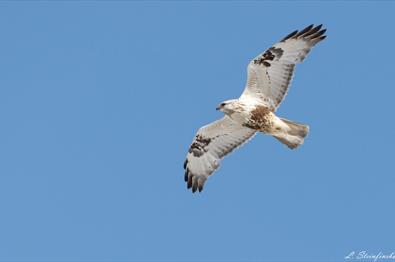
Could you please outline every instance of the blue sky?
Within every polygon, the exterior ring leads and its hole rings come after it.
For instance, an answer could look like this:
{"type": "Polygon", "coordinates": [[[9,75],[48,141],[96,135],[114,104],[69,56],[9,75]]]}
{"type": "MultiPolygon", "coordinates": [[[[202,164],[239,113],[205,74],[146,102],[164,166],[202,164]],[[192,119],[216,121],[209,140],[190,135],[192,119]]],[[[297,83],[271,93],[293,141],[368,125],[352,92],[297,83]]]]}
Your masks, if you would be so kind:
{"type": "Polygon", "coordinates": [[[395,240],[394,145],[394,82],[395,38],[393,34],[395,4],[390,2],[244,2],[206,1],[200,2],[66,1],[58,2],[36,1],[0,2],[0,160],[0,261],[62,260],[139,261],[227,261],[341,261],[350,251],[393,252],[395,240]],[[246,66],[252,58],[292,31],[312,23],[326,25],[328,38],[317,46],[304,63],[298,66],[290,92],[277,113],[281,116],[311,125],[310,135],[300,149],[293,152],[271,137],[260,135],[224,160],[218,172],[209,179],[202,194],[191,194],[185,187],[182,165],[188,147],[198,127],[222,117],[215,109],[218,102],[240,96],[246,80],[246,66]]]}

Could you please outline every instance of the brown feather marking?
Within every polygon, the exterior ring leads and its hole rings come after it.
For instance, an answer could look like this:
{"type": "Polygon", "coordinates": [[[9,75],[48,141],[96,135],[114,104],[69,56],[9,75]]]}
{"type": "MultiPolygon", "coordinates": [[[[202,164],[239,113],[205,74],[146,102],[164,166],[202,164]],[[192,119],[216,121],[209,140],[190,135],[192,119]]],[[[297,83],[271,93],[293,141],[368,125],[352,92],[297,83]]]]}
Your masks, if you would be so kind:
{"type": "Polygon", "coordinates": [[[243,124],[243,125],[252,129],[267,132],[271,129],[272,123],[270,119],[270,113],[272,112],[268,107],[262,106],[256,106],[254,110],[251,111],[250,119],[247,120],[247,122],[243,124]]]}
{"type": "Polygon", "coordinates": [[[198,134],[195,139],[195,140],[192,144],[189,149],[189,153],[192,153],[195,157],[199,157],[203,155],[203,153],[207,152],[207,147],[210,143],[211,142],[211,138],[204,138],[202,135],[198,134]]]}
{"type": "Polygon", "coordinates": [[[254,64],[262,65],[262,63],[265,67],[269,67],[272,65],[267,61],[272,61],[275,59],[280,59],[284,52],[281,48],[279,48],[271,47],[262,54],[260,58],[254,60],[254,64]]]}

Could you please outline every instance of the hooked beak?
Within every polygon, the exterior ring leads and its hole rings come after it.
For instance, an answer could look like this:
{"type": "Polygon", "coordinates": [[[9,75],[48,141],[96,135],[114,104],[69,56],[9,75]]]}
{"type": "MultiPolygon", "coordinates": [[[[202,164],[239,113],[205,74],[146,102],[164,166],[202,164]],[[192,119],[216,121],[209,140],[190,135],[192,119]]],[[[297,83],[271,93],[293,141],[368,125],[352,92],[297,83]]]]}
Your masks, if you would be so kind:
{"type": "Polygon", "coordinates": [[[216,109],[217,111],[220,110],[220,106],[217,106],[216,109]]]}

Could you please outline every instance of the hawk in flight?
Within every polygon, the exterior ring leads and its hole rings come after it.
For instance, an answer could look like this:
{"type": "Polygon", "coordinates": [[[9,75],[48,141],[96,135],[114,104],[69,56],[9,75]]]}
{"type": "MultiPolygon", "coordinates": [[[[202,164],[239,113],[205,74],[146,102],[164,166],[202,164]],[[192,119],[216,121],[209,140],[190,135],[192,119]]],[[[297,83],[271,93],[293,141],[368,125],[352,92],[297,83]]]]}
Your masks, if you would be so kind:
{"type": "Polygon", "coordinates": [[[321,29],[322,25],[317,26],[311,25],[302,30],[293,32],[251,61],[248,66],[248,77],[246,86],[240,98],[224,101],[216,108],[225,114],[223,118],[200,128],[189,148],[184,165],[187,188],[191,188],[193,193],[197,191],[201,192],[207,179],[219,166],[220,160],[236,148],[249,140],[258,132],[270,135],[293,150],[302,144],[309,131],[309,126],[275,116],[275,112],[288,90],[296,64],[302,61],[313,47],[325,38],[326,29],[321,29]]]}

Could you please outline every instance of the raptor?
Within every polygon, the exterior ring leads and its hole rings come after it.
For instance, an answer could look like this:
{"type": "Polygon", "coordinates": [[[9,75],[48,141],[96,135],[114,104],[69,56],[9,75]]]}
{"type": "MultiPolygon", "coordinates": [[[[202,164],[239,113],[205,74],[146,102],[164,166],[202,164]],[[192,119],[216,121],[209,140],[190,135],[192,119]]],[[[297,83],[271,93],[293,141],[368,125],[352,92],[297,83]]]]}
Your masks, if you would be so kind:
{"type": "Polygon", "coordinates": [[[187,188],[191,188],[193,193],[202,191],[206,180],[219,166],[220,160],[235,149],[249,140],[258,132],[272,136],[293,150],[302,144],[309,131],[309,126],[276,116],[275,112],[286,95],[291,82],[296,64],[302,62],[311,49],[319,42],[326,38],[325,33],[327,29],[322,29],[322,25],[310,25],[300,31],[296,30],[268,49],[253,59],[248,66],[248,77],[246,86],[240,98],[224,101],[216,108],[224,113],[224,117],[199,129],[189,149],[184,165],[187,188]]]}

